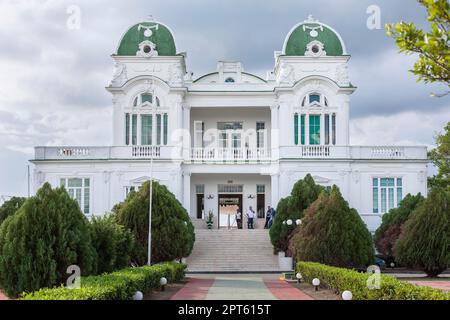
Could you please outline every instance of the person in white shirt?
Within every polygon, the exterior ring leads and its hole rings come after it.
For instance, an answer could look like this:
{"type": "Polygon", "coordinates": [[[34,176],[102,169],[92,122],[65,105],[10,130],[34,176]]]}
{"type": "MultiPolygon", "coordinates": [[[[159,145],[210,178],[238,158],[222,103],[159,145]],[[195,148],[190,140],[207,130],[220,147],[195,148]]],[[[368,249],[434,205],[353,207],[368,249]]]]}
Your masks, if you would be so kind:
{"type": "Polygon", "coordinates": [[[255,215],[255,211],[253,209],[251,205],[247,213],[248,222],[247,220],[248,228],[249,229],[254,229],[254,227],[253,223],[255,215]]]}
{"type": "Polygon", "coordinates": [[[238,229],[242,229],[242,214],[240,210],[238,208],[237,210],[236,214],[235,219],[236,220],[238,229]]]}

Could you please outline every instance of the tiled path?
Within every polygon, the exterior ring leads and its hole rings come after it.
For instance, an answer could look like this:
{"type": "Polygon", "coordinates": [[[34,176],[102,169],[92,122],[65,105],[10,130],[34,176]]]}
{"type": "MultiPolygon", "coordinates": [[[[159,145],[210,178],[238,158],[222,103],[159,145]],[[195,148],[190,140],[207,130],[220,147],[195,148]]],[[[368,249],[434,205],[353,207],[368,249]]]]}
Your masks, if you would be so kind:
{"type": "Polygon", "coordinates": [[[439,289],[450,292],[450,281],[409,281],[412,283],[421,286],[426,286],[434,288],[439,289]]]}
{"type": "Polygon", "coordinates": [[[312,300],[312,298],[289,284],[283,281],[276,279],[272,276],[223,275],[215,276],[192,276],[187,284],[174,295],[170,298],[173,300],[312,300]]]}
{"type": "Polygon", "coordinates": [[[7,295],[4,295],[0,290],[0,300],[10,300],[5,296],[7,295]]]}

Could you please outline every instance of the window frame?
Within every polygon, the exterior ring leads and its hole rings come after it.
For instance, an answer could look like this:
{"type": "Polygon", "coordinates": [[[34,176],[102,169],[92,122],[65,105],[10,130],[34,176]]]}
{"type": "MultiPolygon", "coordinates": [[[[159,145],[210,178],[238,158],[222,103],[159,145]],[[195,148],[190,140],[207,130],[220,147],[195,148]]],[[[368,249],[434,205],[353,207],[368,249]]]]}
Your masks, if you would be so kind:
{"type": "Polygon", "coordinates": [[[371,182],[372,190],[372,210],[373,214],[384,214],[388,213],[391,209],[398,208],[400,204],[404,197],[405,180],[403,175],[396,176],[372,176],[371,182]],[[388,185],[382,186],[382,180],[384,179],[389,180],[393,179],[394,183],[393,185],[388,185]],[[391,190],[392,194],[393,206],[390,205],[390,200],[391,190]],[[377,203],[375,207],[375,195],[377,199],[377,203]],[[399,200],[399,190],[400,191],[401,198],[399,200]],[[377,185],[375,187],[375,180],[377,181],[377,185]],[[384,195],[384,201],[382,200],[384,195]]]}
{"type": "Polygon", "coordinates": [[[79,205],[81,211],[85,216],[92,215],[93,199],[93,178],[90,176],[59,176],[59,185],[64,187],[69,196],[76,201],[79,205]],[[70,195],[69,189],[81,189],[81,200],[79,204],[77,199],[70,195]],[[81,179],[82,183],[81,187],[69,187],[68,184],[70,179],[81,179]],[[88,213],[85,212],[85,204],[86,206],[85,199],[85,194],[87,188],[89,190],[88,207],[88,213]],[[89,182],[89,186],[86,188],[86,180],[90,181],[89,182]],[[62,183],[64,180],[64,184],[62,183]]]}

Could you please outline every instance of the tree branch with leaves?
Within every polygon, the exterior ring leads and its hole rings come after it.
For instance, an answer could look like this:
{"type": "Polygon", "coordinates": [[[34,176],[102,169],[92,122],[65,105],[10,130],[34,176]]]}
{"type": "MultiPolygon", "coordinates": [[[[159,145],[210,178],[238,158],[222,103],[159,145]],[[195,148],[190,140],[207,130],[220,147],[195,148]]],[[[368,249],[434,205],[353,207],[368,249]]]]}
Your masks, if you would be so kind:
{"type": "Polygon", "coordinates": [[[417,76],[419,82],[430,83],[442,83],[447,85],[449,89],[446,93],[434,96],[444,96],[450,93],[450,5],[447,0],[417,0],[421,5],[425,7],[428,15],[427,20],[431,23],[430,30],[427,32],[419,28],[413,23],[402,22],[394,24],[386,24],[387,35],[395,39],[397,45],[402,53],[409,54],[418,54],[419,59],[415,64],[411,72],[417,76]]]}

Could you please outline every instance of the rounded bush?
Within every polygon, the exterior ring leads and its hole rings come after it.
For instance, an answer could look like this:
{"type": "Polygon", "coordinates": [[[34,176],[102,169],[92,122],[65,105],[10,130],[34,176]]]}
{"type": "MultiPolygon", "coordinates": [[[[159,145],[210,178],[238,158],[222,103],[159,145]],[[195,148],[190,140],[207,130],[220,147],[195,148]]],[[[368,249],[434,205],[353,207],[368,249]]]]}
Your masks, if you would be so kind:
{"type": "Polygon", "coordinates": [[[121,225],[117,223],[113,215],[108,215],[103,217],[94,217],[91,223],[92,239],[93,246],[97,253],[97,273],[99,274],[125,268],[131,264],[131,254],[135,244],[134,238],[132,233],[121,225]]]}
{"type": "Polygon", "coordinates": [[[20,208],[23,204],[25,202],[26,198],[18,197],[13,197],[7,201],[6,200],[0,208],[0,225],[10,216],[16,213],[20,208]]]}

